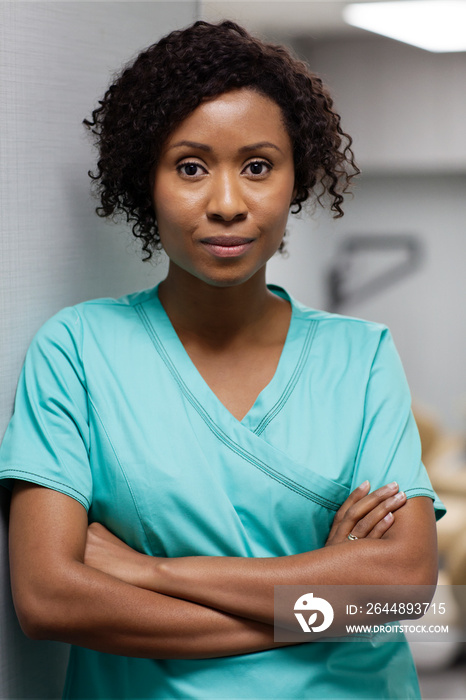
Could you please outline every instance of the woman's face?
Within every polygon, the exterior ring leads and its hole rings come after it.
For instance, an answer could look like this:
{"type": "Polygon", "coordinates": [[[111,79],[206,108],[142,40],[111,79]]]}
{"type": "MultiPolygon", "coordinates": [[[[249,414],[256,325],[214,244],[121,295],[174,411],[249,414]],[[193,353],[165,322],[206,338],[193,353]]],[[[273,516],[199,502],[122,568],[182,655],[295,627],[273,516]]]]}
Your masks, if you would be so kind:
{"type": "Polygon", "coordinates": [[[266,263],[279,247],[284,234],[294,188],[294,170],[292,144],[284,125],[281,110],[274,101],[250,89],[237,89],[203,103],[176,128],[164,145],[154,178],[153,197],[160,237],[172,266],[212,285],[227,286],[240,284],[264,269],[266,263]]]}

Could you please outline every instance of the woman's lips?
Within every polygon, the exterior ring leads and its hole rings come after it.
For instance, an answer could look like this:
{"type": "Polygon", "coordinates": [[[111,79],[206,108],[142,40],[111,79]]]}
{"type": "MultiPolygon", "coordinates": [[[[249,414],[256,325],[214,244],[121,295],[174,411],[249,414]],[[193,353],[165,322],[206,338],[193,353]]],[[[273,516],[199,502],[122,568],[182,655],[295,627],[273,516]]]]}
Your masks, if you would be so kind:
{"type": "Polygon", "coordinates": [[[233,257],[241,255],[251,246],[255,239],[238,237],[228,237],[220,236],[218,237],[211,237],[203,239],[200,241],[204,247],[208,249],[212,254],[218,257],[233,257]]]}

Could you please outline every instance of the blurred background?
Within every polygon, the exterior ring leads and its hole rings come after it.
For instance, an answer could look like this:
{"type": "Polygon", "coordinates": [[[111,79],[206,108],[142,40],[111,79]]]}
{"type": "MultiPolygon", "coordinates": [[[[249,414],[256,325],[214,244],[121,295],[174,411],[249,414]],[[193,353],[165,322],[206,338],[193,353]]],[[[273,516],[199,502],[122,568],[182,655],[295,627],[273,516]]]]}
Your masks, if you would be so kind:
{"type": "MultiPolygon", "coordinates": [[[[466,632],[466,274],[466,45],[434,51],[352,25],[343,19],[347,2],[324,0],[318,2],[277,0],[237,2],[160,1],[28,1],[0,1],[1,156],[0,363],[0,438],[11,414],[16,383],[27,346],[40,325],[61,307],[98,296],[115,296],[155,285],[165,274],[166,262],[141,264],[139,250],[125,227],[104,222],[95,216],[87,172],[94,165],[94,155],[81,123],[97,104],[115,70],[166,33],[200,18],[209,20],[234,19],[264,39],[289,45],[329,86],[344,129],[353,137],[353,149],[362,172],[344,206],[345,217],[335,220],[319,207],[289,219],[286,256],[277,255],[269,264],[269,281],[282,285],[307,305],[385,323],[390,327],[402,359],[411,389],[423,447],[423,458],[435,487],[450,511],[439,524],[442,595],[450,595],[451,627],[448,643],[412,643],[425,698],[466,698],[465,636],[466,632]]],[[[18,628],[10,599],[6,546],[7,496],[0,488],[0,698],[59,697],[67,651],[63,645],[27,641],[18,628]]],[[[466,2],[444,2],[434,35],[445,25],[447,36],[466,35],[466,2]],[[463,6],[462,20],[455,19],[455,6],[463,6]]],[[[430,9],[417,0],[413,25],[427,30],[430,9]]],[[[397,17],[394,28],[408,29],[411,19],[397,17]]],[[[384,15],[381,30],[390,34],[390,16],[384,15]]],[[[400,0],[392,6],[414,4],[400,0]]]]}

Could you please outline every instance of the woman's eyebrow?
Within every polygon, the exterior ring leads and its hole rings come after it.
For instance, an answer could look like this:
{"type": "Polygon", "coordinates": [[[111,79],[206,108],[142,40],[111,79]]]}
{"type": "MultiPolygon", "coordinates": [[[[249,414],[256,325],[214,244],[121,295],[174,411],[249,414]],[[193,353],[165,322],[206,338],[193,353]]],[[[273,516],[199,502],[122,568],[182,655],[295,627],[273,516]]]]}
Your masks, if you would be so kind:
{"type": "Polygon", "coordinates": [[[272,148],[282,152],[280,148],[271,142],[264,141],[248,145],[246,145],[240,148],[239,151],[240,153],[252,151],[262,148],[272,148]]]}
{"type": "Polygon", "coordinates": [[[175,148],[184,146],[205,151],[212,151],[212,148],[208,145],[197,142],[187,140],[183,140],[169,146],[169,150],[175,148]]]}
{"type": "MultiPolygon", "coordinates": [[[[187,147],[202,150],[207,152],[211,152],[213,150],[211,146],[198,142],[187,140],[182,140],[177,142],[169,147],[169,150],[180,147],[187,147]]],[[[282,152],[280,148],[271,142],[265,141],[256,143],[243,146],[237,150],[239,153],[243,153],[253,151],[262,148],[272,148],[280,152],[282,152]]]]}

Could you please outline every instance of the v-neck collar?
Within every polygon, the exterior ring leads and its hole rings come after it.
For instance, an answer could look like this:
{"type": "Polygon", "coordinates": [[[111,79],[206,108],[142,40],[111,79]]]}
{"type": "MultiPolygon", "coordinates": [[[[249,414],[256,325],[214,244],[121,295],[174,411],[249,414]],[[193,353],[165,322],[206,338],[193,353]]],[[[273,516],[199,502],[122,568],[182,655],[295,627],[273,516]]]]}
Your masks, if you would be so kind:
{"type": "Polygon", "coordinates": [[[256,398],[255,402],[244,417],[239,422],[220,400],[202,376],[182,344],[159,298],[157,285],[150,300],[143,304],[146,318],[157,341],[154,345],[172,373],[176,375],[183,384],[184,392],[190,394],[194,401],[207,409],[212,419],[221,426],[232,421],[247,428],[251,431],[260,434],[285,404],[295,385],[310,347],[311,336],[309,324],[299,322],[299,310],[294,300],[283,288],[273,285],[268,285],[269,290],[291,303],[291,318],[284,345],[273,377],[256,398]]]}

